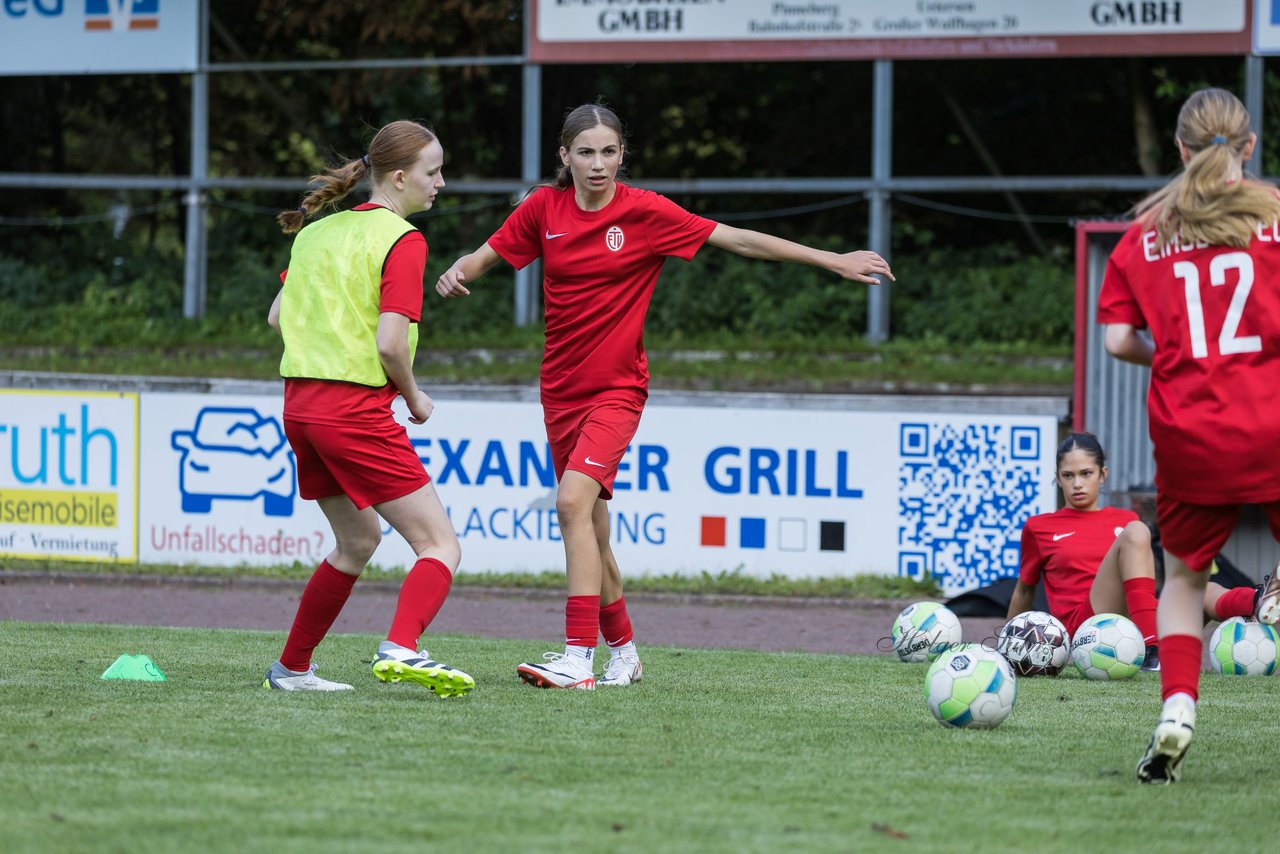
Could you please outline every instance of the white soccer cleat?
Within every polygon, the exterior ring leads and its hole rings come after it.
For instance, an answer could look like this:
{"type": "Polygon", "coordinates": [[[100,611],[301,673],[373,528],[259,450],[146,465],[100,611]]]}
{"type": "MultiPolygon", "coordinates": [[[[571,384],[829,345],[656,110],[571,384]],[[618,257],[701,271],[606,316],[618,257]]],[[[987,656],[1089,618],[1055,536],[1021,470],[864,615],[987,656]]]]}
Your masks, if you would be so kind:
{"type": "Polygon", "coordinates": [[[597,684],[601,686],[627,686],[641,681],[643,673],[643,667],[637,654],[631,653],[613,654],[603,675],[597,684]]]}
{"type": "Polygon", "coordinates": [[[587,656],[554,652],[544,653],[545,664],[524,663],[517,666],[517,674],[523,681],[536,687],[594,690],[596,683],[594,676],[592,654],[595,650],[589,650],[587,656]]]}
{"type": "Polygon", "coordinates": [[[1277,563],[1271,574],[1263,578],[1254,612],[1254,617],[1257,622],[1268,625],[1274,625],[1280,621],[1280,563],[1277,563]]]}
{"type": "Polygon", "coordinates": [[[328,692],[353,690],[353,685],[326,680],[315,674],[316,666],[312,663],[307,671],[301,673],[287,669],[278,660],[269,668],[263,683],[263,688],[286,691],[309,691],[328,692]]]}
{"type": "Polygon", "coordinates": [[[1181,776],[1181,766],[1194,736],[1196,716],[1196,703],[1186,694],[1178,692],[1165,701],[1160,721],[1157,725],[1148,748],[1137,767],[1137,775],[1140,782],[1152,784],[1169,784],[1178,782],[1181,776]]]}

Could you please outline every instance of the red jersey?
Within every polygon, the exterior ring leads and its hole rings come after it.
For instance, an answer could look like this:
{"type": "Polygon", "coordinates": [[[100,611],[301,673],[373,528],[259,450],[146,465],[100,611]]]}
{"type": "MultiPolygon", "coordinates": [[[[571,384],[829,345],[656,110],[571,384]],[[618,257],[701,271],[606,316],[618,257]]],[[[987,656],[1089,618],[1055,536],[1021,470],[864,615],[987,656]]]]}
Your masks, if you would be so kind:
{"type": "MultiPolygon", "coordinates": [[[[379,389],[352,383],[310,379],[285,378],[284,417],[291,420],[332,426],[349,425],[366,420],[382,421],[387,418],[391,403],[400,391],[390,382],[379,389]]],[[[421,317],[424,288],[424,276],[428,252],[426,240],[421,231],[410,231],[393,246],[382,270],[379,311],[402,314],[417,323],[421,317]]],[[[380,206],[367,203],[356,206],[353,210],[367,210],[380,206]]],[[[288,270],[280,275],[283,283],[288,270]]]]}
{"type": "Polygon", "coordinates": [[[614,197],[604,209],[583,211],[576,204],[574,189],[537,188],[520,204],[488,242],[492,250],[519,269],[541,256],[544,260],[545,349],[541,370],[541,395],[544,406],[556,408],[576,405],[603,394],[614,394],[643,402],[646,397],[649,377],[643,343],[644,320],[664,259],[670,255],[690,261],[715,228],[717,223],[688,212],[661,195],[617,183],[614,197]]]}
{"type": "Polygon", "coordinates": [[[1275,398],[1280,385],[1280,225],[1260,226],[1248,249],[1192,244],[1171,244],[1158,249],[1155,231],[1135,224],[1126,231],[1110,257],[1100,295],[1098,323],[1121,323],[1150,330],[1155,346],[1148,397],[1148,416],[1157,467],[1156,484],[1159,493],[1185,502],[1202,505],[1270,502],[1280,499],[1280,407],[1275,398]]]}
{"type": "Polygon", "coordinates": [[[1139,518],[1133,511],[1116,508],[1102,508],[1095,511],[1083,511],[1067,507],[1054,512],[1032,516],[1025,525],[1021,537],[1021,557],[1019,580],[1033,588],[1043,576],[1046,596],[1051,613],[1060,618],[1088,601],[1091,587],[1101,562],[1125,526],[1139,518]]]}

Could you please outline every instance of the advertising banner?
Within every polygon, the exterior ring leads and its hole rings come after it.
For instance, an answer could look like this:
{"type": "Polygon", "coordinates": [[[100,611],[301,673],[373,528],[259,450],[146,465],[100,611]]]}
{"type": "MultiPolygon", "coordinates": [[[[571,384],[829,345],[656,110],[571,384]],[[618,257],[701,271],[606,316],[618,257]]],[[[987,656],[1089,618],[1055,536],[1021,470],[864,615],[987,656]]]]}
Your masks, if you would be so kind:
{"type": "Polygon", "coordinates": [[[198,61],[198,3],[194,0],[0,0],[0,75],[93,74],[175,72],[195,71],[198,61]]]}
{"type": "Polygon", "coordinates": [[[1254,17],[1254,52],[1263,56],[1280,54],[1280,0],[1255,0],[1254,17]]]}
{"type": "Polygon", "coordinates": [[[67,393],[0,389],[0,554],[22,557],[127,562],[136,561],[138,395],[127,393],[67,393]]]}
{"type": "Polygon", "coordinates": [[[1249,0],[1056,0],[1050,3],[1021,0],[536,0],[534,32],[530,35],[529,55],[537,62],[644,62],[848,58],[956,58],[970,56],[1022,57],[1072,55],[1246,54],[1250,51],[1249,0]]]}
{"type": "MultiPolygon", "coordinates": [[[[650,405],[619,470],[610,509],[611,543],[625,574],[653,574],[739,571],[756,576],[831,577],[865,573],[937,578],[951,595],[1016,573],[1021,526],[1029,516],[1055,508],[1052,480],[1057,425],[1055,417],[790,410],[650,405]]],[[[334,546],[318,505],[297,496],[296,463],[284,437],[280,397],[143,394],[140,549],[142,561],[216,564],[316,562],[334,546]]],[[[428,423],[406,428],[441,497],[463,546],[463,571],[536,571],[563,568],[563,549],[555,505],[555,478],[537,403],[442,400],[428,423]]],[[[384,527],[385,539],[372,561],[383,567],[408,567],[415,557],[401,538],[384,527]]]]}

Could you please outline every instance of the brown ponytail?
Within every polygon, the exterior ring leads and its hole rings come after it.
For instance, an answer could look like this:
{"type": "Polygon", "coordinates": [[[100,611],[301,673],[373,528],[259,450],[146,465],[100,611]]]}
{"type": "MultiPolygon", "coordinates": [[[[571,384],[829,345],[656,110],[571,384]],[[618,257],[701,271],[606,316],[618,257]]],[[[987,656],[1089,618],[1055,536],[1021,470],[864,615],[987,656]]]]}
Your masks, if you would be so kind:
{"type": "Polygon", "coordinates": [[[294,234],[302,228],[307,217],[315,215],[326,207],[334,206],[345,197],[368,175],[375,183],[380,176],[411,167],[423,149],[437,138],[426,126],[413,121],[399,120],[384,126],[374,137],[369,146],[368,154],[311,177],[309,182],[316,186],[302,200],[298,209],[280,212],[276,218],[285,234],[294,234]]]}

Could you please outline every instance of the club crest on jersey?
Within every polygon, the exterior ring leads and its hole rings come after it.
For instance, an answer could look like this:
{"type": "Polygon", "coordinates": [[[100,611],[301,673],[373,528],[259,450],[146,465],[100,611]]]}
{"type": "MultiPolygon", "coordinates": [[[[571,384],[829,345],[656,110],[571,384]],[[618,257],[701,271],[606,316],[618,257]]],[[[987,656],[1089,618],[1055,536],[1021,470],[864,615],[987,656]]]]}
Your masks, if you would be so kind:
{"type": "Polygon", "coordinates": [[[606,233],[605,241],[608,248],[612,251],[617,252],[624,246],[624,234],[621,228],[617,226],[611,226],[606,233]]]}

